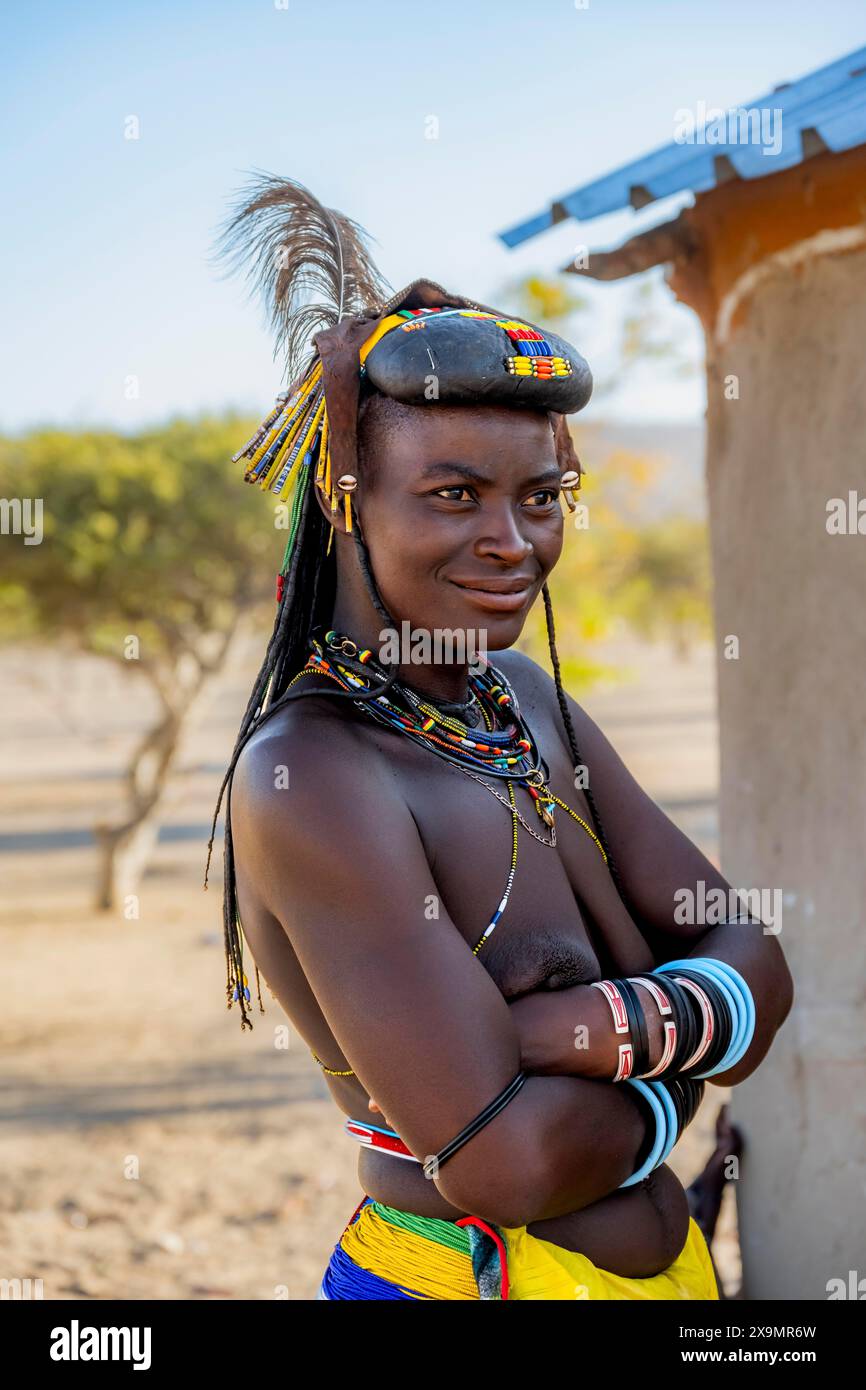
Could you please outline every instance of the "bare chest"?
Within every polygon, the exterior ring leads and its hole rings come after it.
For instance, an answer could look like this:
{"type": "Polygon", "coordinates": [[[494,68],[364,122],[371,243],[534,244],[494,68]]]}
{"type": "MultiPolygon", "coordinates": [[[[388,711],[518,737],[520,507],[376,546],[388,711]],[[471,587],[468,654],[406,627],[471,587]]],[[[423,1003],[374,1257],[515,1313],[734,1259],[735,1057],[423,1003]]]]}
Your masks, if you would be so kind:
{"type": "Polygon", "coordinates": [[[432,924],[444,912],[474,949],[484,937],[477,955],[507,999],[538,989],[559,989],[620,973],[650,969],[654,963],[648,945],[620,899],[597,840],[588,801],[576,781],[569,754],[547,711],[521,705],[550,772],[550,787],[574,814],[555,806],[555,839],[536,811],[536,804],[525,787],[512,783],[514,803],[520,815],[516,829],[506,780],[487,777],[481,782],[411,741],[374,727],[369,732],[418,825],[438,892],[423,907],[432,924]]]}

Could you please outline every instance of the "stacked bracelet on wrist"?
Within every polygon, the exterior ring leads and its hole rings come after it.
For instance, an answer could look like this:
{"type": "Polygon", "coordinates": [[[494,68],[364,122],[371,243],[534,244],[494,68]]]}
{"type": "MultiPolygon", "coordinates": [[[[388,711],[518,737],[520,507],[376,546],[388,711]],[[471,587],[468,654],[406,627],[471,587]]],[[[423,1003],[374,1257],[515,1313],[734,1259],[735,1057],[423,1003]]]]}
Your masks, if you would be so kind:
{"type": "Polygon", "coordinates": [[[704,1093],[706,1082],[672,1077],[664,1081],[645,1081],[630,1078],[627,1083],[634,1087],[651,1116],[654,1125],[648,1127],[647,1136],[637,1156],[637,1166],[635,1172],[618,1186],[623,1189],[642,1181],[654,1169],[664,1163],[686,1127],[694,1117],[704,1093]]]}
{"type": "Polygon", "coordinates": [[[619,1045],[619,1061],[614,1081],[625,1080],[635,1088],[652,1121],[637,1157],[636,1171],[619,1186],[633,1186],[664,1162],[698,1109],[705,1087],[705,1079],[735,1065],[744,1055],[755,1032],[755,1005],[747,982],[731,965],[713,958],[698,957],[665,962],[650,974],[592,983],[607,998],[613,1016],[615,1031],[629,1039],[619,1045]],[[665,1026],[662,1058],[655,1068],[649,1069],[648,1035],[640,988],[653,997],[665,1026]]]}
{"type": "Polygon", "coordinates": [[[618,1044],[619,1056],[614,1082],[629,1080],[662,1080],[673,1076],[699,1080],[731,1068],[741,1059],[753,1038],[756,1012],[750,988],[740,973],[725,962],[710,958],[697,957],[666,962],[650,973],[592,983],[607,999],[613,1018],[615,1032],[627,1039],[618,1044]],[[664,1042],[661,1060],[650,1070],[648,1032],[643,1002],[647,994],[653,998],[663,1022],[664,1042]]]}

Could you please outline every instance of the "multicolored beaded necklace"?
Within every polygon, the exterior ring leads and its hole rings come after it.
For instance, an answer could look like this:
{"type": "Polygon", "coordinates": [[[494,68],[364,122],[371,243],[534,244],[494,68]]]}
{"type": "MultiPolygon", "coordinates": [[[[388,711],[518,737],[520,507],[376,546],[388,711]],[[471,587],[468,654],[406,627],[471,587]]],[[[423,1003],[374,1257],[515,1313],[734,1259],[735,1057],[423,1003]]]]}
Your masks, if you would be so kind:
{"type": "MultiPolygon", "coordinates": [[[[566,811],[590,835],[607,865],[607,856],[597,835],[581,817],[548,787],[550,772],[521,713],[515,691],[505,676],[490,664],[483,672],[469,672],[470,699],[478,703],[486,728],[482,736],[464,722],[447,713],[404,683],[394,681],[389,693],[371,701],[353,700],[355,707],[379,723],[400,732],[472,778],[504,804],[512,817],[512,858],[504,890],[493,917],[472,950],[476,955],[491,935],[506,908],[516,873],[519,823],[541,844],[556,847],[555,805],[566,811]],[[514,792],[515,782],[528,790],[540,819],[550,832],[549,839],[537,833],[517,809],[514,792]],[[507,781],[508,801],[478,775],[507,781]]],[[[360,649],[350,637],[331,629],[320,639],[313,633],[308,661],[287,686],[287,690],[305,675],[325,675],[345,689],[371,690],[387,677],[387,671],[374,660],[371,649],[360,649]]]]}

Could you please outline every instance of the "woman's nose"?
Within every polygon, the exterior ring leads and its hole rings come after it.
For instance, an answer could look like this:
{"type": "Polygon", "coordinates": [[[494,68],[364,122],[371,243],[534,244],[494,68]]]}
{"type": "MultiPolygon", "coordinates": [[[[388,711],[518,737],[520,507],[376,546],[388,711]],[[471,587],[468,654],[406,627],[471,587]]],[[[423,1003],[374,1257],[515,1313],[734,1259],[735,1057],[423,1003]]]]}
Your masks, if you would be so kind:
{"type": "Polygon", "coordinates": [[[497,514],[496,524],[491,529],[489,516],[485,532],[476,543],[476,554],[487,556],[494,556],[506,561],[511,565],[520,564],[533,550],[533,543],[521,533],[519,524],[510,507],[497,514]]]}

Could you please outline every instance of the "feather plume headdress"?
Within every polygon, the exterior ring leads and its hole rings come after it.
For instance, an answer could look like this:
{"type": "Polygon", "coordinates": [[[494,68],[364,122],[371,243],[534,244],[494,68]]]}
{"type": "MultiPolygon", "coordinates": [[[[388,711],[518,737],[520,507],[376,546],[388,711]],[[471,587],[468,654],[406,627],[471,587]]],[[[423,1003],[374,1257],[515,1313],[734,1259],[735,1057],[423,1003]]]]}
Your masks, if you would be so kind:
{"type": "Polygon", "coordinates": [[[331,513],[337,510],[338,500],[328,443],[328,419],[321,359],[316,351],[305,362],[303,358],[316,331],[332,329],[349,316],[373,316],[389,287],[370,257],[361,227],[338,211],[326,208],[305,188],[293,180],[260,173],[245,190],[221,237],[221,252],[232,268],[247,267],[247,277],[263,297],[276,338],[274,356],[284,355],[286,375],[293,384],[276,399],[274,408],[249,441],[233,456],[233,463],[246,459],[244,480],[257,483],[282,501],[295,486],[289,537],[280,573],[284,574],[294,541],[303,494],[312,474],[331,500],[331,513]]]}

